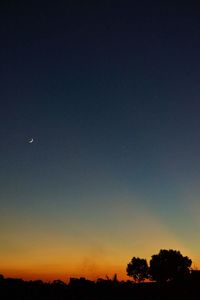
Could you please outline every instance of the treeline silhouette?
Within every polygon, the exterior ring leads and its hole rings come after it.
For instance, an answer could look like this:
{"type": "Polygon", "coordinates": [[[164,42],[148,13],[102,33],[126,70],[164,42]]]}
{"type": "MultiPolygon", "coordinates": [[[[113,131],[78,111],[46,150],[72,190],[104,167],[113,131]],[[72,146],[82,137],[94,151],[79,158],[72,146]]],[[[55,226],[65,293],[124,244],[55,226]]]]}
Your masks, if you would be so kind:
{"type": "Polygon", "coordinates": [[[190,276],[192,260],[186,256],[185,257],[178,251],[171,249],[167,250],[161,249],[159,253],[152,256],[149,266],[146,259],[133,257],[131,261],[127,266],[127,275],[132,277],[137,282],[141,282],[147,279],[154,280],[160,282],[171,281],[175,281],[179,280],[186,279],[190,276]]]}
{"type": "Polygon", "coordinates": [[[56,280],[47,283],[40,280],[30,281],[25,281],[21,279],[6,278],[0,274],[0,299],[3,300],[51,300],[55,299],[62,300],[109,300],[116,299],[151,300],[196,299],[200,298],[200,271],[190,269],[191,261],[188,257],[183,257],[179,251],[171,250],[160,250],[159,254],[152,256],[149,267],[145,259],[133,258],[127,267],[127,272],[135,280],[118,281],[116,274],[112,279],[108,278],[104,279],[100,278],[95,281],[88,280],[85,278],[70,278],[68,284],[60,280],[56,280]],[[157,270],[156,277],[159,273],[159,277],[155,282],[153,277],[151,268],[152,262],[154,266],[153,271],[157,270]],[[183,272],[183,265],[188,268],[189,272],[183,272]],[[148,282],[141,281],[148,278],[148,282]]]}

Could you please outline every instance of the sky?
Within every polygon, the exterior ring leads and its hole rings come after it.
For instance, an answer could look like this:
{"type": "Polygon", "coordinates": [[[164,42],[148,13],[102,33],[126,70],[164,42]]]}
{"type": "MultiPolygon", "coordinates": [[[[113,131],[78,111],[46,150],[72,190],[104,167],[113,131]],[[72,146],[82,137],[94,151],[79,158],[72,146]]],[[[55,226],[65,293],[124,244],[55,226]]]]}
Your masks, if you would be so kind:
{"type": "Polygon", "coordinates": [[[117,272],[119,279],[126,279],[126,266],[133,256],[149,259],[161,249],[174,249],[191,258],[195,268],[200,267],[199,215],[200,211],[200,161],[199,157],[200,149],[200,56],[200,6],[192,2],[162,1],[17,1],[7,0],[0,3],[0,35],[1,39],[0,56],[1,65],[0,72],[0,223],[0,272],[6,276],[48,280],[84,276],[90,279],[107,276],[111,277],[117,272]],[[32,137],[34,143],[28,143],[32,137]]]}

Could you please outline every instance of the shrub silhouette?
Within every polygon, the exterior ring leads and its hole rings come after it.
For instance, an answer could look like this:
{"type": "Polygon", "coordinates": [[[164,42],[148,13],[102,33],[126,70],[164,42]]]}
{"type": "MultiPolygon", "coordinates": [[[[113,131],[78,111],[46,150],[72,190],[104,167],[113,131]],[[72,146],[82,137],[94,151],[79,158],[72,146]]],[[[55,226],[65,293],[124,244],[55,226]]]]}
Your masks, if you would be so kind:
{"type": "Polygon", "coordinates": [[[141,282],[148,278],[148,268],[149,270],[146,259],[142,259],[134,257],[133,257],[130,263],[128,263],[126,271],[127,271],[127,275],[133,277],[133,279],[137,282],[141,282]]]}
{"type": "Polygon", "coordinates": [[[188,277],[190,273],[190,269],[192,262],[187,256],[185,257],[178,251],[170,249],[171,250],[167,250],[161,249],[158,255],[153,255],[150,261],[150,267],[149,271],[152,279],[158,281],[168,281],[184,279],[188,277]]]}

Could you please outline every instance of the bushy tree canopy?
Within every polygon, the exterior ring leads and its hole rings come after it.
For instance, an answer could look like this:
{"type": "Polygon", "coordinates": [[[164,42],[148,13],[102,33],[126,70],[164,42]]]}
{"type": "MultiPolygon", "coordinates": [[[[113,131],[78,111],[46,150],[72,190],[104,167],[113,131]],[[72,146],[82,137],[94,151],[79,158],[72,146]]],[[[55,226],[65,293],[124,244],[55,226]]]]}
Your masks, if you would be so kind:
{"type": "Polygon", "coordinates": [[[133,257],[130,263],[128,263],[126,271],[127,271],[127,275],[133,277],[133,279],[137,282],[145,281],[143,280],[147,278],[148,278],[148,267],[146,259],[142,259],[134,257],[133,257]]]}
{"type": "Polygon", "coordinates": [[[186,255],[185,257],[178,251],[170,249],[171,250],[166,250],[162,249],[164,250],[160,250],[159,254],[153,255],[150,261],[150,270],[149,268],[150,274],[152,279],[158,281],[168,281],[182,279],[187,278],[187,277],[190,273],[190,268],[192,263],[191,259],[189,259],[186,255]]]}

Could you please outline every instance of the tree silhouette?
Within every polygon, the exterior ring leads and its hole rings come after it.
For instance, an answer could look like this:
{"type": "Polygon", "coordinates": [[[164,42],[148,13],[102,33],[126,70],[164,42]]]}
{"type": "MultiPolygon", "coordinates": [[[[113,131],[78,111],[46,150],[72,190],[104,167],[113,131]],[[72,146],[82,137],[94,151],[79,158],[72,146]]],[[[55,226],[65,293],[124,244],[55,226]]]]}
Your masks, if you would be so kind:
{"type": "Polygon", "coordinates": [[[133,277],[133,278],[136,282],[140,282],[144,281],[144,279],[148,278],[148,268],[149,270],[146,259],[142,259],[134,257],[133,257],[130,263],[128,263],[126,271],[127,271],[127,275],[133,277]]]}
{"type": "Polygon", "coordinates": [[[150,270],[149,268],[150,274],[152,279],[158,281],[169,281],[183,279],[187,278],[190,273],[190,269],[192,262],[187,256],[185,257],[178,251],[172,249],[168,250],[161,249],[158,255],[153,255],[150,261],[150,270]]]}

